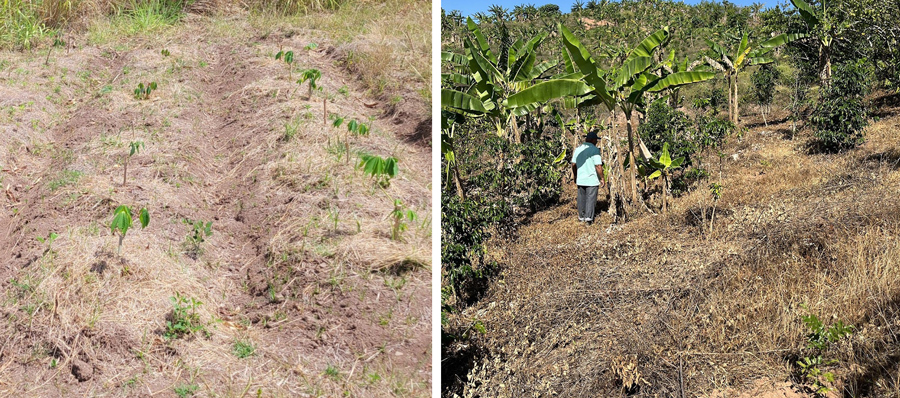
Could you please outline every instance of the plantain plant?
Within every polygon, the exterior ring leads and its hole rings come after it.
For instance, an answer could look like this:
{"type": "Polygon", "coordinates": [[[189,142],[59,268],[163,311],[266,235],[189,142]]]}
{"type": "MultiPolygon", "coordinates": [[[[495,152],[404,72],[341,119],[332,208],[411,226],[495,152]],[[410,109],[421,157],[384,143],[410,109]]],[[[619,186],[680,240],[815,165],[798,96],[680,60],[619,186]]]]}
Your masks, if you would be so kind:
{"type": "Polygon", "coordinates": [[[143,100],[149,99],[151,92],[157,89],[157,82],[150,82],[145,87],[144,83],[139,83],[138,87],[134,91],[134,95],[136,99],[143,100]]]}
{"type": "MultiPolygon", "coordinates": [[[[133,221],[132,214],[132,210],[129,206],[121,205],[114,211],[113,219],[110,225],[111,232],[119,235],[117,254],[120,254],[123,242],[128,230],[132,227],[133,221]]],[[[142,208],[139,214],[139,219],[142,229],[148,226],[150,219],[148,209],[142,208]]]]}
{"type": "Polygon", "coordinates": [[[293,51],[279,51],[275,57],[276,61],[281,59],[287,65],[289,72],[290,79],[292,80],[292,73],[293,67],[294,55],[293,51]]]}
{"type": "Polygon", "coordinates": [[[390,179],[396,176],[398,172],[398,159],[394,158],[395,157],[382,158],[376,155],[362,154],[360,162],[357,167],[363,169],[364,173],[375,179],[381,187],[386,187],[390,185],[390,179]]]}
{"type": "Polygon", "coordinates": [[[126,156],[124,158],[123,186],[127,185],[127,174],[129,159],[134,155],[140,152],[140,150],[144,147],[144,143],[141,141],[134,141],[129,143],[130,150],[129,154],[126,156]]]}
{"type": "Polygon", "coordinates": [[[668,143],[664,143],[662,151],[658,159],[650,158],[648,164],[654,171],[649,175],[648,179],[652,180],[657,178],[662,177],[663,186],[662,189],[662,210],[664,214],[667,210],[667,194],[669,186],[669,178],[673,170],[679,168],[684,161],[684,157],[680,157],[676,159],[671,159],[668,149],[668,143]]]}
{"type": "Polygon", "coordinates": [[[317,80],[321,78],[321,72],[317,69],[306,69],[301,72],[301,76],[297,83],[301,85],[309,80],[309,85],[308,98],[311,98],[313,90],[321,89],[317,85],[317,80]]]}

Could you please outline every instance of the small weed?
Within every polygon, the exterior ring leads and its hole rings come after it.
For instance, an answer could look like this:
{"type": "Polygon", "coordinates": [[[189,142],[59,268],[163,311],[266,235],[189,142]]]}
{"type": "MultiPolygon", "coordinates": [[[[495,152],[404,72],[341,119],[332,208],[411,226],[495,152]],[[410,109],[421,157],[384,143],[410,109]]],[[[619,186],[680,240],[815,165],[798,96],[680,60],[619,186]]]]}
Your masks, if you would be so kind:
{"type": "Polygon", "coordinates": [[[318,44],[314,42],[311,42],[304,47],[304,49],[308,51],[316,49],[318,46],[318,44]]]}
{"type": "Polygon", "coordinates": [[[332,365],[328,365],[325,371],[325,375],[331,378],[336,381],[339,380],[340,374],[339,369],[332,365]]]}
{"type": "Polygon", "coordinates": [[[201,331],[206,331],[205,326],[200,320],[199,316],[196,312],[197,308],[204,303],[191,297],[187,297],[181,296],[178,292],[174,297],[169,297],[174,306],[171,320],[166,322],[166,330],[163,335],[167,340],[171,340],[201,331]]]}
{"type": "Polygon", "coordinates": [[[174,392],[178,397],[183,398],[194,396],[199,388],[198,384],[186,384],[174,388],[174,392]]]}
{"type": "Polygon", "coordinates": [[[253,355],[255,351],[255,347],[248,342],[240,341],[236,341],[233,345],[233,351],[234,355],[241,359],[246,358],[253,355]]]}
{"type": "Polygon", "coordinates": [[[342,86],[342,87],[338,89],[338,93],[346,97],[347,96],[349,95],[349,88],[348,90],[347,86],[342,86]]]}
{"type": "Polygon", "coordinates": [[[285,131],[282,136],[283,141],[287,142],[294,138],[298,134],[301,123],[301,120],[298,118],[296,118],[291,121],[284,124],[285,131]]]}
{"type": "Polygon", "coordinates": [[[171,55],[168,49],[165,49],[161,50],[161,55],[164,55],[162,56],[167,57],[171,55]]]}
{"type": "Polygon", "coordinates": [[[59,174],[58,178],[49,182],[48,187],[52,192],[62,187],[69,185],[75,184],[80,178],[83,174],[82,172],[74,170],[64,170],[59,174]]]}

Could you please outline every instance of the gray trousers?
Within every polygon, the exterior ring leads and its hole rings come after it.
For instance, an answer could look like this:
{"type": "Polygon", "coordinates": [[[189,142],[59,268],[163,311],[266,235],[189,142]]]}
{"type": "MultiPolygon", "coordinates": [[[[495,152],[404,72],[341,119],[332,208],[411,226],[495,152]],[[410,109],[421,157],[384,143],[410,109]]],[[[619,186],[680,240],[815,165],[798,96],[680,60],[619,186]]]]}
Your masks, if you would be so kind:
{"type": "Polygon", "coordinates": [[[579,219],[579,221],[584,221],[589,222],[593,221],[595,208],[597,202],[598,186],[583,186],[579,185],[577,192],[577,204],[579,219]]]}

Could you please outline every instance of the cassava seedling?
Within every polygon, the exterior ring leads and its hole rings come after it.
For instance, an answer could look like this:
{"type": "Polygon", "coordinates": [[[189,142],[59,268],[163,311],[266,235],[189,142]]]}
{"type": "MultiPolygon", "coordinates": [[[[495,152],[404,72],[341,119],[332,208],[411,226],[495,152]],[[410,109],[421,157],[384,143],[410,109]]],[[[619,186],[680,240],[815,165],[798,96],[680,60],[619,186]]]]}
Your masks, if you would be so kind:
{"type": "Polygon", "coordinates": [[[129,154],[124,157],[123,187],[127,185],[127,174],[129,159],[134,155],[138,153],[144,147],[144,143],[141,141],[134,141],[129,143],[130,150],[129,154]]]}
{"type": "Polygon", "coordinates": [[[375,179],[381,187],[386,187],[390,185],[390,179],[396,176],[398,172],[398,159],[393,157],[389,157],[386,159],[376,155],[362,154],[360,163],[357,167],[363,169],[364,173],[375,179]]]}
{"type": "Polygon", "coordinates": [[[276,61],[279,60],[283,60],[287,66],[289,71],[289,76],[292,81],[292,71],[293,67],[294,55],[293,51],[279,51],[275,57],[276,61]]]}
{"type": "Polygon", "coordinates": [[[43,244],[46,243],[47,247],[45,250],[45,253],[53,251],[52,250],[52,243],[58,238],[58,234],[54,232],[50,232],[48,236],[46,238],[44,237],[36,237],[36,240],[43,244]]]}
{"type": "Polygon", "coordinates": [[[144,100],[149,99],[151,92],[157,89],[157,82],[150,82],[145,87],[144,83],[139,83],[138,87],[134,91],[134,95],[136,99],[140,99],[144,100]]]}
{"type": "MultiPolygon", "coordinates": [[[[121,205],[115,209],[113,220],[110,225],[111,232],[119,235],[117,254],[121,254],[121,249],[123,242],[128,230],[132,227],[132,210],[129,206],[121,205]]],[[[142,229],[147,227],[150,221],[148,209],[142,208],[139,214],[139,218],[142,229]]]]}
{"type": "Polygon", "coordinates": [[[407,209],[399,199],[394,199],[394,209],[391,214],[394,220],[393,227],[392,225],[391,239],[397,241],[401,241],[401,234],[408,229],[408,225],[406,221],[415,222],[418,218],[416,212],[410,209],[407,209]]]}
{"type": "Polygon", "coordinates": [[[61,47],[65,45],[65,42],[60,39],[59,36],[56,36],[52,45],[48,49],[48,51],[47,56],[45,60],[45,65],[49,65],[49,57],[54,47],[61,47]]]}
{"type": "Polygon", "coordinates": [[[195,258],[201,254],[202,254],[201,243],[205,242],[205,238],[206,238],[212,235],[212,222],[207,222],[205,223],[201,220],[196,221],[184,218],[183,223],[191,225],[192,229],[191,234],[187,236],[186,242],[187,244],[188,254],[195,258]]]}
{"type": "Polygon", "coordinates": [[[316,83],[319,78],[321,78],[321,72],[317,69],[307,69],[301,72],[301,78],[296,82],[302,86],[303,82],[309,81],[309,86],[308,97],[311,98],[313,90],[319,89],[316,83]]]}

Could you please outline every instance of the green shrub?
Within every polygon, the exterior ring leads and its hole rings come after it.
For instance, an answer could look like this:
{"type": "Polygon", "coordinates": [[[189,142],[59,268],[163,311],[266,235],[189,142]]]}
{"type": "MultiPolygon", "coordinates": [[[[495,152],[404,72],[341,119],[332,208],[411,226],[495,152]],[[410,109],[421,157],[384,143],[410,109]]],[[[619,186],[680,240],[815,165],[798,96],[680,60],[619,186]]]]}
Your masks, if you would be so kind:
{"type": "Polygon", "coordinates": [[[639,135],[649,150],[654,154],[659,153],[668,142],[670,157],[675,158],[685,157],[685,167],[692,164],[692,156],[697,149],[695,138],[696,133],[690,119],[686,114],[671,107],[663,101],[659,101],[650,105],[647,111],[647,118],[638,128],[639,135]]]}
{"type": "Polygon", "coordinates": [[[761,106],[764,119],[767,126],[767,116],[772,102],[774,98],[775,90],[777,84],[780,78],[778,70],[771,64],[767,64],[759,67],[751,76],[751,81],[753,85],[753,98],[756,103],[761,106]]]}
{"type": "Polygon", "coordinates": [[[823,88],[811,117],[810,122],[814,130],[815,144],[821,151],[834,152],[855,147],[864,141],[863,130],[868,124],[868,105],[864,97],[868,94],[870,79],[870,74],[861,61],[837,64],[834,68],[830,85],[823,88]]]}

